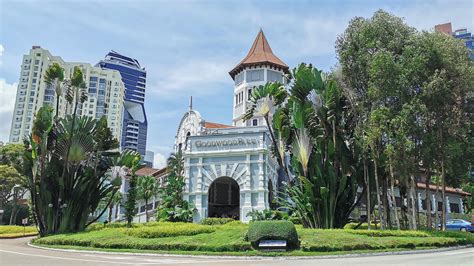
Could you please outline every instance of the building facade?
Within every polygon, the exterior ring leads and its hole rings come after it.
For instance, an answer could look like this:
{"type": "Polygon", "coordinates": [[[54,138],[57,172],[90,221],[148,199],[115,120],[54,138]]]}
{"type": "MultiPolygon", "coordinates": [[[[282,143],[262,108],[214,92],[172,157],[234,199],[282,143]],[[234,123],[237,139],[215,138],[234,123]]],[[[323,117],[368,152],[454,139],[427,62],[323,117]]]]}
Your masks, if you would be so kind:
{"type": "Polygon", "coordinates": [[[247,108],[252,90],[256,86],[263,85],[267,82],[272,81],[286,82],[284,76],[288,71],[288,66],[273,53],[263,32],[260,30],[247,56],[233,69],[229,73],[235,83],[233,105],[233,115],[232,126],[206,121],[198,111],[192,109],[192,101],[188,111],[184,114],[179,124],[175,140],[175,151],[183,151],[185,174],[185,186],[183,194],[184,199],[194,206],[194,221],[197,222],[206,217],[228,217],[247,222],[251,219],[248,214],[253,211],[263,211],[272,205],[278,189],[278,165],[271,152],[271,140],[265,122],[262,117],[256,116],[244,122],[243,116],[247,108]]]}
{"type": "MultiPolygon", "coordinates": [[[[45,82],[44,76],[46,71],[53,63],[57,63],[64,68],[64,74],[65,78],[70,77],[73,72],[75,67],[80,67],[84,74],[84,79],[86,83],[88,100],[83,104],[78,106],[78,115],[86,115],[98,119],[105,115],[112,132],[117,139],[120,139],[122,127],[123,107],[124,105],[123,96],[125,88],[121,80],[121,76],[118,71],[103,69],[91,65],[87,63],[65,62],[61,57],[52,55],[49,51],[38,46],[33,46],[28,55],[24,55],[21,67],[20,77],[13,114],[10,133],[9,142],[16,143],[22,142],[23,138],[31,133],[34,117],[39,108],[49,105],[56,110],[56,97],[55,88],[45,82]]],[[[67,104],[64,93],[60,96],[58,114],[60,118],[73,112],[72,106],[67,104]]]]}
{"type": "Polygon", "coordinates": [[[449,22],[450,23],[439,24],[435,26],[435,30],[436,32],[440,32],[454,37],[455,38],[460,39],[464,41],[466,47],[470,49],[470,58],[474,60],[474,37],[471,32],[470,32],[466,29],[460,29],[456,30],[453,32],[451,23],[449,22]]]}
{"type": "Polygon", "coordinates": [[[137,60],[120,54],[114,51],[110,51],[105,58],[95,65],[103,69],[112,69],[120,72],[125,87],[124,100],[124,109],[122,121],[122,131],[120,141],[121,149],[135,150],[141,154],[142,158],[144,158],[146,154],[147,128],[148,124],[144,105],[145,99],[146,77],[146,72],[145,68],[142,68],[137,60]]]}

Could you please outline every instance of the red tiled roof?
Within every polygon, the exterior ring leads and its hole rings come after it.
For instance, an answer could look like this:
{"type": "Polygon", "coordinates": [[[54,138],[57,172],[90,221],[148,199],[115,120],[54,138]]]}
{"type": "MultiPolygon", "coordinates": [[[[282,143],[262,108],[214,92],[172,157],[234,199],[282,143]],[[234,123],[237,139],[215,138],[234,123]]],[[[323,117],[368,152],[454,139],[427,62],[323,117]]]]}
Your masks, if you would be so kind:
{"type": "Polygon", "coordinates": [[[262,30],[260,30],[255,40],[246,57],[233,69],[229,73],[232,78],[243,68],[246,66],[258,65],[264,63],[275,66],[279,68],[283,69],[283,71],[287,72],[289,68],[286,64],[275,55],[274,55],[270,46],[262,30]]]}
{"type": "MultiPolygon", "coordinates": [[[[470,196],[471,194],[460,189],[451,187],[446,187],[445,191],[449,193],[458,194],[465,196],[470,196]]],[[[418,182],[417,185],[418,188],[426,189],[425,183],[422,183],[418,182]]],[[[436,185],[430,184],[429,187],[430,190],[436,191],[437,186],[436,185]]],[[[443,187],[439,186],[439,190],[440,192],[442,188],[443,187]]]]}
{"type": "Polygon", "coordinates": [[[233,126],[221,124],[217,123],[209,122],[205,122],[204,127],[207,128],[230,128],[233,126]]]}
{"type": "Polygon", "coordinates": [[[139,169],[135,172],[136,176],[145,176],[149,175],[156,176],[161,169],[157,169],[146,166],[139,169]]]}

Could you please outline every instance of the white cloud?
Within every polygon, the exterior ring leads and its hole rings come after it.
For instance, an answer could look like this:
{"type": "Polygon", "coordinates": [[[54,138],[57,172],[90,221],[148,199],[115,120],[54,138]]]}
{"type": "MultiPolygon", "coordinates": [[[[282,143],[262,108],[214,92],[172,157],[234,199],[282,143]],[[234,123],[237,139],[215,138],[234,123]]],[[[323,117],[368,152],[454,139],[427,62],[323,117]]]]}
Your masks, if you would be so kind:
{"type": "Polygon", "coordinates": [[[158,82],[149,86],[157,88],[151,90],[159,96],[168,97],[175,97],[178,95],[191,95],[195,96],[202,95],[207,95],[211,94],[217,90],[220,84],[228,83],[231,84],[227,71],[231,69],[230,60],[219,60],[211,61],[197,58],[190,62],[176,65],[176,67],[162,69],[157,76],[158,82]]]}
{"type": "Polygon", "coordinates": [[[0,141],[8,142],[9,137],[10,129],[13,110],[15,102],[17,87],[18,83],[8,84],[5,79],[0,79],[0,141]]]}
{"type": "Polygon", "coordinates": [[[154,161],[153,164],[154,168],[156,168],[160,169],[166,166],[166,158],[163,154],[159,153],[155,153],[154,157],[154,161]]]}

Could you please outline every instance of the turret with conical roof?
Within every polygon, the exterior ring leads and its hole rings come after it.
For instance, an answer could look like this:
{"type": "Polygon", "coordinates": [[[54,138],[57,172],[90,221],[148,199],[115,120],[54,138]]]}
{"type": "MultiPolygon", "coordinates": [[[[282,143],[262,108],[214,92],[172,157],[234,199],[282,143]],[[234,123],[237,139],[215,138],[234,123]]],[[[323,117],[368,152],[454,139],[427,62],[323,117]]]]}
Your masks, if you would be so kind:
{"type": "Polygon", "coordinates": [[[263,85],[268,82],[273,82],[277,81],[282,83],[286,83],[284,76],[289,71],[289,67],[280,59],[274,54],[262,30],[260,29],[246,57],[235,67],[229,72],[230,75],[235,82],[234,94],[233,123],[234,126],[259,126],[264,125],[265,121],[262,117],[255,116],[247,121],[243,121],[243,116],[247,108],[247,104],[253,88],[257,86],[263,85]]]}

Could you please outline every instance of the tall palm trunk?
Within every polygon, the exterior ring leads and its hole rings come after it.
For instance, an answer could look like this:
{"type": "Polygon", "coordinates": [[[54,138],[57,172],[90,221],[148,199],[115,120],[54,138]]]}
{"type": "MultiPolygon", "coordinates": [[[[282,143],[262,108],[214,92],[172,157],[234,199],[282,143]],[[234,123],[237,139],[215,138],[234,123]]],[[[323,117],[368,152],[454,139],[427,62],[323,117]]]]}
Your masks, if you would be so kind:
{"type": "Polygon", "coordinates": [[[390,158],[389,169],[390,167],[390,186],[391,194],[392,206],[394,214],[394,218],[396,223],[397,229],[400,230],[400,222],[398,216],[398,215],[396,200],[394,187],[395,183],[395,179],[394,177],[393,166],[390,158]]]}
{"type": "Polygon", "coordinates": [[[145,202],[145,211],[146,221],[148,224],[149,219],[148,210],[148,200],[146,197],[145,202]]]}
{"type": "MultiPolygon", "coordinates": [[[[278,147],[276,139],[271,125],[269,119],[268,114],[264,116],[267,126],[268,131],[269,130],[270,135],[273,145],[274,149],[278,150],[278,147]]],[[[290,176],[287,168],[285,165],[282,157],[279,152],[275,152],[277,153],[277,160],[280,167],[281,168],[283,169],[288,179],[288,183],[291,187],[290,176]]]]}
{"type": "Polygon", "coordinates": [[[367,211],[366,209],[367,215],[366,213],[368,225],[368,230],[372,229],[371,228],[371,212],[370,193],[370,184],[367,166],[367,162],[365,158],[364,159],[364,178],[366,185],[367,188],[366,192],[367,204],[366,202],[367,211]]]}
{"type": "Polygon", "coordinates": [[[109,207],[108,220],[109,224],[112,220],[113,205],[114,204],[110,204],[109,207]]]}
{"type": "Polygon", "coordinates": [[[378,172],[377,167],[378,169],[377,162],[377,158],[374,158],[374,173],[377,197],[377,201],[379,218],[381,225],[381,229],[384,230],[385,228],[384,212],[383,210],[382,203],[380,195],[380,190],[378,176],[378,172]]]}

